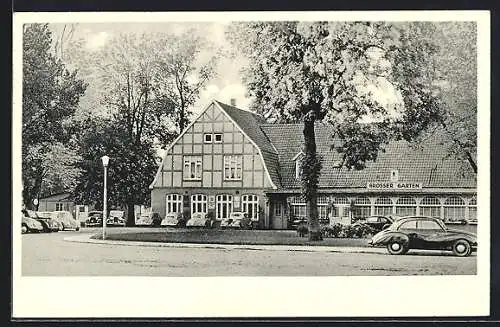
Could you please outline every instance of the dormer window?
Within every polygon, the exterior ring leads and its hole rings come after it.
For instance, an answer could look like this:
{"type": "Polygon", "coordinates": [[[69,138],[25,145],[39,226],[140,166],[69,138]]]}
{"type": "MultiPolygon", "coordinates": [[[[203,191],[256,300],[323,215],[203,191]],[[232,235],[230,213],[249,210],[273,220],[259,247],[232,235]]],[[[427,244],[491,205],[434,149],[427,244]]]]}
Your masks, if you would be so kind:
{"type": "Polygon", "coordinates": [[[393,169],[392,171],[391,169],[390,176],[390,181],[393,182],[398,182],[399,178],[398,170],[397,169],[393,169]]]}
{"type": "Polygon", "coordinates": [[[300,152],[296,154],[292,160],[295,161],[295,178],[298,179],[301,177],[302,173],[302,169],[301,164],[302,166],[302,160],[304,156],[304,154],[301,150],[300,152]]]}

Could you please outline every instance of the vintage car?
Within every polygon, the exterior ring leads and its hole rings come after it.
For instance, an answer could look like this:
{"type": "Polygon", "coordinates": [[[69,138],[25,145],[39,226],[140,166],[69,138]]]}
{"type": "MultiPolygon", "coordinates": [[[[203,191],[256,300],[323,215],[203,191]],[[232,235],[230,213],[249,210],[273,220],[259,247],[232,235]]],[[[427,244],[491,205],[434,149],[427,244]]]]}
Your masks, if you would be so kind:
{"type": "Polygon", "coordinates": [[[232,212],[228,218],[226,218],[222,219],[220,226],[222,228],[231,228],[246,229],[250,229],[252,226],[251,220],[248,217],[247,213],[243,212],[232,212]]]}
{"type": "Polygon", "coordinates": [[[394,221],[394,219],[390,217],[386,216],[371,216],[364,218],[360,219],[353,223],[353,226],[360,226],[362,225],[369,226],[371,230],[375,233],[379,232],[384,229],[390,226],[394,221]]]}
{"type": "Polygon", "coordinates": [[[41,212],[43,211],[37,211],[36,213],[39,218],[51,219],[51,220],[55,221],[58,227],[58,231],[62,231],[64,229],[64,225],[60,222],[52,218],[52,212],[47,211],[41,212]]]}
{"type": "Polygon", "coordinates": [[[112,226],[125,226],[124,211],[118,210],[110,210],[109,213],[107,220],[107,225],[112,226]]]}
{"type": "Polygon", "coordinates": [[[102,211],[90,211],[86,220],[85,225],[88,227],[102,226],[102,211]]]}
{"type": "Polygon", "coordinates": [[[56,220],[63,225],[63,230],[74,230],[79,231],[80,227],[80,223],[74,218],[72,213],[68,211],[55,211],[51,212],[51,218],[52,218],[56,220]]]}
{"type": "Polygon", "coordinates": [[[166,226],[183,227],[186,225],[186,221],[182,213],[167,213],[165,217],[161,222],[160,225],[162,226],[166,226]]]}
{"type": "Polygon", "coordinates": [[[441,219],[432,217],[418,216],[407,216],[396,220],[392,225],[373,236],[369,243],[373,246],[386,246],[389,253],[395,255],[405,254],[411,249],[447,250],[451,250],[454,255],[463,257],[468,256],[477,249],[477,236],[473,233],[447,228],[441,219]]]}
{"type": "Polygon", "coordinates": [[[35,219],[31,218],[27,216],[23,213],[22,220],[21,230],[23,234],[30,232],[39,232],[43,231],[43,227],[41,223],[35,219]]]}
{"type": "Polygon", "coordinates": [[[60,226],[58,222],[55,220],[49,217],[45,217],[38,215],[37,211],[27,210],[23,210],[23,214],[27,217],[32,218],[36,220],[41,224],[43,228],[43,232],[57,232],[60,230],[60,226]]]}
{"type": "Polygon", "coordinates": [[[214,224],[214,222],[210,214],[206,213],[195,213],[193,214],[192,214],[190,219],[186,222],[186,227],[203,227],[212,228],[214,224]]]}

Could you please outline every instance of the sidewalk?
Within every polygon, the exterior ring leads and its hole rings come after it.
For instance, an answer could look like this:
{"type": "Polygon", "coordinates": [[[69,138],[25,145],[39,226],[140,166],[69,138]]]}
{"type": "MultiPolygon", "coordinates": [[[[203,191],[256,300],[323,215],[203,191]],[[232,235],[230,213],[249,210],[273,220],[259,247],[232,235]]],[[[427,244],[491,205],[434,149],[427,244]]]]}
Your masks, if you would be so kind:
{"type": "Polygon", "coordinates": [[[354,253],[378,253],[385,254],[386,252],[385,248],[365,247],[348,247],[326,246],[314,246],[292,245],[247,245],[225,244],[210,244],[188,243],[177,243],[155,242],[106,240],[91,239],[94,234],[82,234],[75,236],[69,236],[64,238],[65,241],[81,243],[106,244],[109,245],[134,246],[153,247],[193,248],[233,249],[236,250],[255,250],[278,251],[293,251],[316,252],[354,253]]]}

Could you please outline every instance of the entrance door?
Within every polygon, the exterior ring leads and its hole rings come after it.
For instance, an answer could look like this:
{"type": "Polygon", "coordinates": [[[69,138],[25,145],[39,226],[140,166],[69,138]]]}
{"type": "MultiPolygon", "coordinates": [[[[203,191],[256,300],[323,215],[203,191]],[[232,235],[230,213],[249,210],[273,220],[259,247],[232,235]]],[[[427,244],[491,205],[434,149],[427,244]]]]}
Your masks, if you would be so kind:
{"type": "Polygon", "coordinates": [[[350,209],[349,205],[338,204],[334,205],[334,206],[330,216],[330,224],[334,224],[338,223],[345,224],[350,224],[351,222],[351,216],[350,209]]]}
{"type": "Polygon", "coordinates": [[[272,223],[272,228],[275,229],[286,229],[287,227],[287,219],[285,214],[284,213],[284,207],[282,202],[275,202],[274,204],[273,202],[272,223]]]}

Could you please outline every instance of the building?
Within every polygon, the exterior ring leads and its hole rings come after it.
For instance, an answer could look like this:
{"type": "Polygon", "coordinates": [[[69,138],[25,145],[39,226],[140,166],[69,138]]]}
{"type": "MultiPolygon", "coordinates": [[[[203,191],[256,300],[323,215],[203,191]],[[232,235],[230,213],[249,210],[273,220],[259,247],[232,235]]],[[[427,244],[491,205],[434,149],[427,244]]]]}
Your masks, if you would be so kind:
{"type": "MultiPolygon", "coordinates": [[[[306,217],[306,207],[300,196],[300,165],[303,137],[301,124],[267,124],[262,116],[213,100],[166,150],[161,164],[150,186],[152,209],[163,217],[168,212],[182,212],[187,216],[196,212],[209,212],[218,220],[228,216],[231,211],[244,211],[264,229],[286,229],[291,218],[306,217]]],[[[341,167],[338,153],[330,147],[333,140],[333,130],[327,124],[318,124],[316,130],[316,143],[323,163],[318,190],[318,206],[320,217],[324,223],[342,220],[346,217],[361,217],[378,214],[385,215],[400,215],[419,214],[441,217],[448,221],[476,220],[476,174],[460,171],[460,164],[456,158],[447,157],[444,147],[436,140],[430,140],[421,148],[412,147],[404,141],[393,142],[387,146],[385,152],[381,152],[376,162],[369,162],[364,170],[355,171],[341,167]]]]}
{"type": "Polygon", "coordinates": [[[75,206],[73,199],[71,199],[70,193],[64,192],[63,193],[59,193],[44,197],[39,199],[38,211],[69,211],[74,212],[75,206]]]}

